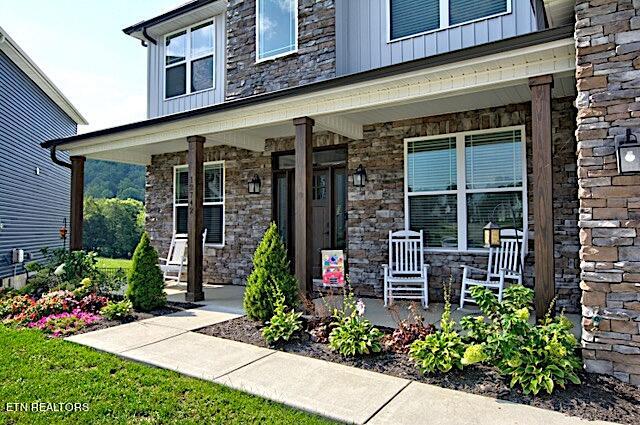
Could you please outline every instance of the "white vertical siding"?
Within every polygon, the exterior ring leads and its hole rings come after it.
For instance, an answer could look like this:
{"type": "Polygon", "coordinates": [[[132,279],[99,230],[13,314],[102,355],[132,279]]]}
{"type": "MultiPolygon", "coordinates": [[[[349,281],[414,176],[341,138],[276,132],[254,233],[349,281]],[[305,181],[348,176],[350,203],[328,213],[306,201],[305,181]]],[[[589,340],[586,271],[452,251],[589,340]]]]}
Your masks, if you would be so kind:
{"type": "Polygon", "coordinates": [[[488,19],[437,31],[391,43],[387,43],[387,0],[338,0],[336,6],[337,60],[337,74],[341,75],[359,72],[482,44],[532,32],[541,28],[530,0],[512,0],[512,13],[488,19]]]}
{"type": "Polygon", "coordinates": [[[148,117],[152,118],[198,108],[223,102],[225,97],[226,45],[225,14],[214,17],[216,38],[215,55],[215,85],[214,89],[190,95],[182,96],[168,100],[164,100],[164,42],[163,37],[158,37],[158,45],[149,44],[148,51],[148,117]]]}

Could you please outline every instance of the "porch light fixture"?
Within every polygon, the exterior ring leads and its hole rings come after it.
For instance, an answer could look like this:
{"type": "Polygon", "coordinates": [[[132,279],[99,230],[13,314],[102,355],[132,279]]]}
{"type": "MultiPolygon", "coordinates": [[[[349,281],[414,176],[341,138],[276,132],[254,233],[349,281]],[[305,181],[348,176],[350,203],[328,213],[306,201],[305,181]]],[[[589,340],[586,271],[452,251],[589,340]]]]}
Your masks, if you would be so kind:
{"type": "Polygon", "coordinates": [[[636,136],[632,134],[631,129],[627,129],[625,140],[621,142],[616,142],[616,147],[618,166],[618,170],[620,174],[636,173],[640,173],[640,144],[638,141],[636,136]]]}
{"type": "Polygon", "coordinates": [[[483,229],[484,240],[484,244],[486,248],[493,247],[500,247],[501,243],[501,227],[496,224],[489,222],[483,229]]]}
{"type": "Polygon", "coordinates": [[[260,177],[256,174],[248,183],[248,190],[249,194],[259,194],[261,190],[261,181],[260,177]]]}
{"type": "Polygon", "coordinates": [[[362,165],[363,164],[360,164],[353,175],[353,183],[355,187],[364,187],[364,186],[367,181],[367,175],[366,171],[362,165]]]}

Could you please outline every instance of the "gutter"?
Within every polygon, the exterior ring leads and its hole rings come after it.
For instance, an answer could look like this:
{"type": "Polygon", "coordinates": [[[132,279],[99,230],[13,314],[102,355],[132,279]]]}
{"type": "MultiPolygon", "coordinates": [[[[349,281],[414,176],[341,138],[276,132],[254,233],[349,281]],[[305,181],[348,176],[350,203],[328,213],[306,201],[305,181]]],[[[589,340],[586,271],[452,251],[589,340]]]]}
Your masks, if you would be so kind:
{"type": "Polygon", "coordinates": [[[41,143],[41,147],[48,148],[78,141],[161,124],[178,121],[183,119],[201,116],[223,111],[228,111],[242,107],[256,105],[264,102],[313,93],[320,91],[402,74],[448,64],[528,47],[569,38],[573,39],[574,29],[573,24],[561,27],[532,33],[522,36],[518,36],[489,43],[423,58],[362,72],[342,76],[258,95],[251,96],[204,107],[136,122],[65,138],[49,140],[41,143]]]}
{"type": "Polygon", "coordinates": [[[72,169],[72,165],[71,164],[61,160],[57,157],[57,153],[56,151],[57,147],[58,146],[54,145],[49,148],[52,162],[53,162],[57,165],[70,169],[72,169]]]}
{"type": "Polygon", "coordinates": [[[157,41],[149,35],[147,31],[147,27],[144,27],[142,30],[142,35],[145,39],[146,40],[141,40],[141,43],[143,47],[147,47],[148,46],[147,41],[153,43],[151,44],[157,45],[157,41]]]}

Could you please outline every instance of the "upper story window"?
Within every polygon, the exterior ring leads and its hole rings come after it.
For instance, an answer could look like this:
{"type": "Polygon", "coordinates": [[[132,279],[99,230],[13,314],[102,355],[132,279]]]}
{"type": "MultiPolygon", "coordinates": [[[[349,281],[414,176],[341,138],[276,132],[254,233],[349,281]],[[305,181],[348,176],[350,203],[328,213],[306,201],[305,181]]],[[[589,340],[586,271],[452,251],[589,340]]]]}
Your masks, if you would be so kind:
{"type": "Polygon", "coordinates": [[[389,0],[389,40],[392,41],[458,25],[511,12],[511,0],[484,0],[480,1],[474,0],[389,0]]]}
{"type": "Polygon", "coordinates": [[[490,221],[506,227],[514,227],[514,215],[518,228],[527,228],[526,198],[526,168],[524,138],[524,127],[514,127],[408,139],[406,143],[405,208],[408,229],[425,231],[427,247],[432,249],[465,251],[483,248],[483,227],[490,221]]]}
{"type": "Polygon", "coordinates": [[[257,0],[256,20],[257,28],[256,38],[257,50],[257,61],[260,61],[277,58],[297,51],[298,21],[298,0],[257,0]]]}
{"type": "Polygon", "coordinates": [[[214,87],[215,38],[214,33],[214,25],[212,21],[208,21],[170,34],[165,37],[165,99],[210,89],[214,87]]]}

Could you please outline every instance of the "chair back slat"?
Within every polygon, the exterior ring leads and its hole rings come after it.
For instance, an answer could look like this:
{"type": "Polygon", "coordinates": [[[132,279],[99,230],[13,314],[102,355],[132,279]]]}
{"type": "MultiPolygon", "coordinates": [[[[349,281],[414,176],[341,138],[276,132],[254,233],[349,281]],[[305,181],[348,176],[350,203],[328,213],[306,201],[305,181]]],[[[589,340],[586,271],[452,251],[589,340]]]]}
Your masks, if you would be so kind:
{"type": "Polygon", "coordinates": [[[424,262],[424,238],[423,231],[418,232],[405,230],[396,232],[389,232],[389,270],[392,275],[421,275],[424,262]]]}
{"type": "Polygon", "coordinates": [[[522,272],[521,267],[524,263],[524,256],[526,248],[526,241],[527,233],[518,230],[510,229],[501,230],[501,243],[500,247],[490,249],[489,253],[488,270],[489,275],[494,277],[499,275],[502,269],[512,270],[518,272],[517,274],[510,272],[506,272],[506,277],[519,278],[522,272]]]}
{"type": "Polygon", "coordinates": [[[175,238],[173,248],[170,255],[168,259],[168,264],[180,264],[183,260],[186,254],[187,238],[175,238]]]}

